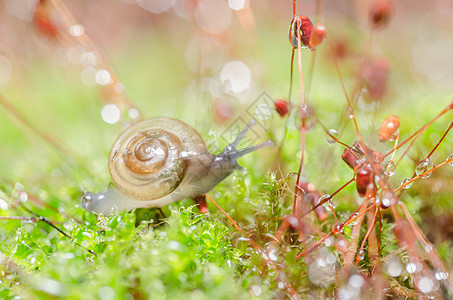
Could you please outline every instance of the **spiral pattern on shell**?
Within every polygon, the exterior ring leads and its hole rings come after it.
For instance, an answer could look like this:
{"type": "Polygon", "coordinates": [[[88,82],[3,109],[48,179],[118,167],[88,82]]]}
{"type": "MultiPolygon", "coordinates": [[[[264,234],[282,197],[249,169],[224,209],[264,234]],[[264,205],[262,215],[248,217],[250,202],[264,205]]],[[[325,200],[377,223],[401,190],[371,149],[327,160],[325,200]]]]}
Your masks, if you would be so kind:
{"type": "Polygon", "coordinates": [[[109,170],[115,187],[121,192],[135,199],[144,200],[152,200],[161,198],[169,194],[177,188],[183,180],[189,163],[187,158],[203,152],[207,151],[204,141],[195,129],[179,120],[168,118],[153,118],[140,121],[130,126],[119,135],[111,150],[109,160],[109,170]]]}

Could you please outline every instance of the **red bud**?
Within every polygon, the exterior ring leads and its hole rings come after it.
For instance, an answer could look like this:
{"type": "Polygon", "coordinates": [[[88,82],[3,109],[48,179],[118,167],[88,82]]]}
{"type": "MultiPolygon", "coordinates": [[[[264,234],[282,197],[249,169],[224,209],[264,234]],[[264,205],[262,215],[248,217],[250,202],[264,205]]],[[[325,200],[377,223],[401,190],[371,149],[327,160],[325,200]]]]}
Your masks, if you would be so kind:
{"type": "Polygon", "coordinates": [[[274,101],[274,106],[278,114],[282,117],[283,117],[288,114],[289,110],[289,105],[287,101],[283,99],[278,99],[274,101]]]}
{"type": "Polygon", "coordinates": [[[394,5],[393,1],[389,0],[382,0],[378,2],[371,8],[370,13],[370,20],[371,24],[374,29],[380,28],[387,25],[390,20],[392,15],[393,15],[394,5]]]}
{"type": "Polygon", "coordinates": [[[326,36],[326,29],[324,25],[323,25],[318,24],[314,26],[311,34],[309,44],[310,44],[310,48],[313,49],[320,45],[326,36]]]}
{"type": "Polygon", "coordinates": [[[364,195],[365,197],[368,187],[369,184],[374,184],[373,177],[373,173],[370,165],[366,165],[362,165],[357,171],[356,176],[356,187],[359,195],[363,197],[364,195]]]}
{"type": "Polygon", "coordinates": [[[313,27],[313,25],[311,21],[308,17],[304,16],[295,16],[292,20],[290,26],[289,34],[289,38],[290,42],[294,48],[298,48],[298,36],[300,35],[301,42],[301,46],[310,47],[310,39],[313,27]]]}
{"type": "Polygon", "coordinates": [[[391,115],[390,114],[383,122],[380,128],[379,133],[379,140],[382,142],[391,140],[393,136],[397,131],[399,129],[400,121],[399,117],[391,115]]]}

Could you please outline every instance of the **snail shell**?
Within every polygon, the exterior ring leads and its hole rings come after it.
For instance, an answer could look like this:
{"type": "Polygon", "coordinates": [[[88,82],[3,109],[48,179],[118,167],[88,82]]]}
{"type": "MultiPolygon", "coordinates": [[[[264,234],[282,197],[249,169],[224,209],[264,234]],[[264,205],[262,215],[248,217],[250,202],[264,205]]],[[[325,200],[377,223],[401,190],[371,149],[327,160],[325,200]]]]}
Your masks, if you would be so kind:
{"type": "Polygon", "coordinates": [[[274,145],[271,141],[237,150],[237,146],[247,131],[253,123],[251,122],[237,137],[234,142],[226,147],[222,153],[214,155],[208,151],[202,138],[194,128],[178,120],[169,118],[160,117],[140,121],[132,125],[123,131],[114,143],[109,156],[109,169],[115,188],[107,190],[98,194],[86,193],[83,198],[82,207],[93,212],[108,215],[114,210],[130,210],[136,208],[161,207],[170,203],[187,198],[194,198],[206,193],[235,170],[241,168],[237,162],[238,158],[256,150],[274,145]]]}
{"type": "Polygon", "coordinates": [[[124,194],[132,198],[140,200],[152,200],[161,198],[173,192],[181,183],[187,171],[188,164],[185,159],[189,156],[208,152],[202,138],[194,128],[178,120],[169,118],[153,118],[141,121],[131,126],[121,133],[113,145],[109,159],[109,170],[115,187],[124,194]]]}

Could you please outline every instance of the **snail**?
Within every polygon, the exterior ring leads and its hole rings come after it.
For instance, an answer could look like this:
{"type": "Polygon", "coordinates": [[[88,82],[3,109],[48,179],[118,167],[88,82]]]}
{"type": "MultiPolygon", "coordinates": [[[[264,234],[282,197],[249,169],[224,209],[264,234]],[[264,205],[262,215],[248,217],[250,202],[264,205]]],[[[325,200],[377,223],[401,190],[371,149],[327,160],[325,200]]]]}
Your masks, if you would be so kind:
{"type": "Polygon", "coordinates": [[[198,132],[192,127],[179,120],[165,117],[158,117],[143,120],[133,124],[124,130],[115,141],[109,155],[109,170],[114,187],[98,194],[85,193],[82,202],[82,207],[92,212],[108,215],[115,210],[131,210],[135,208],[142,208],[161,207],[173,202],[188,198],[195,198],[206,193],[229,175],[236,169],[242,169],[236,159],[261,148],[274,146],[271,140],[260,144],[237,150],[236,148],[254,122],[250,122],[245,129],[241,131],[233,142],[227,146],[220,154],[214,155],[209,152],[204,141],[198,132]]]}

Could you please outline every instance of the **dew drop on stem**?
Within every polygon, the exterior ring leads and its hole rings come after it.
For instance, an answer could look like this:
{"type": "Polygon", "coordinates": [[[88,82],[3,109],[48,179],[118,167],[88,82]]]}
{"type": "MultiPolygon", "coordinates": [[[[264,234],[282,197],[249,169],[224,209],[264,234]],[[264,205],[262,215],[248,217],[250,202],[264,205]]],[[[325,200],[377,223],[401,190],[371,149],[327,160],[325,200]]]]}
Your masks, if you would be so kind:
{"type": "Polygon", "coordinates": [[[406,271],[411,274],[415,272],[416,272],[417,268],[415,264],[413,263],[408,263],[406,266],[406,271]]]}
{"type": "Polygon", "coordinates": [[[294,116],[294,123],[295,127],[299,130],[303,128],[307,131],[308,131],[312,128],[313,128],[317,121],[316,117],[313,110],[309,107],[306,104],[305,106],[299,109],[294,116]]]}
{"type": "Polygon", "coordinates": [[[446,161],[450,160],[452,160],[452,161],[449,162],[448,164],[451,166],[453,166],[453,157],[453,152],[446,160],[446,161]]]}
{"type": "Polygon", "coordinates": [[[414,182],[410,182],[410,183],[406,185],[405,184],[411,180],[410,178],[403,180],[402,184],[400,185],[405,185],[403,188],[406,189],[408,189],[412,187],[413,183],[414,182]]]}
{"type": "Polygon", "coordinates": [[[434,287],[434,283],[430,278],[426,277],[422,277],[418,282],[418,287],[420,291],[426,294],[427,294],[433,291],[434,287]]]}
{"type": "Polygon", "coordinates": [[[352,108],[349,108],[348,111],[348,116],[351,120],[352,119],[354,118],[354,114],[352,108]]]}
{"type": "Polygon", "coordinates": [[[338,132],[334,129],[329,129],[327,133],[326,134],[326,141],[330,144],[334,144],[336,140],[334,139],[338,139],[338,132]]]}
{"type": "MultiPolygon", "coordinates": [[[[433,164],[431,160],[428,158],[419,163],[416,168],[416,175],[419,176],[424,173],[433,168],[433,164]]],[[[432,172],[431,172],[421,177],[423,178],[427,178],[431,176],[432,172]]]]}
{"type": "Polygon", "coordinates": [[[395,173],[396,166],[395,165],[393,161],[389,161],[386,165],[385,168],[385,172],[386,176],[390,177],[394,175],[395,173]]]}
{"type": "Polygon", "coordinates": [[[326,209],[330,211],[330,204],[332,196],[330,194],[326,194],[322,196],[321,196],[318,201],[318,205],[319,203],[323,203],[323,204],[326,208],[326,209]]]}

